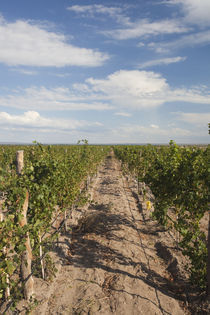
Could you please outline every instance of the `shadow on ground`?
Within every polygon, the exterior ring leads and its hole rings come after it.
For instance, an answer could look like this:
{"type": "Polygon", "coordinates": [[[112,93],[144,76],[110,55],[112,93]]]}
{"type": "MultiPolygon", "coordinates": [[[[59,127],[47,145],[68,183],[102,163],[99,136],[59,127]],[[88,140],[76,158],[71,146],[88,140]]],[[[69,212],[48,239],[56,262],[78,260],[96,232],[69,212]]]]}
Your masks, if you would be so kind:
{"type": "Polygon", "coordinates": [[[70,238],[66,237],[65,240],[65,245],[68,249],[70,255],[60,252],[64,264],[71,265],[78,268],[96,268],[101,269],[114,275],[121,275],[129,277],[133,279],[142,280],[148,285],[168,296],[178,299],[181,301],[185,301],[184,292],[185,288],[180,288],[178,283],[175,284],[151,269],[147,264],[140,262],[136,263],[131,258],[121,254],[119,251],[102,244],[96,240],[96,236],[106,237],[106,239],[113,239],[117,241],[121,241],[114,233],[114,232],[121,229],[121,225],[128,226],[136,230],[136,228],[132,222],[119,215],[111,214],[101,211],[102,205],[97,207],[99,212],[95,211],[84,218],[82,222],[72,229],[72,239],[70,243],[70,238]],[[126,266],[132,266],[136,269],[134,274],[124,270],[126,266]],[[112,261],[120,267],[117,268],[112,268],[107,264],[112,261]]]}

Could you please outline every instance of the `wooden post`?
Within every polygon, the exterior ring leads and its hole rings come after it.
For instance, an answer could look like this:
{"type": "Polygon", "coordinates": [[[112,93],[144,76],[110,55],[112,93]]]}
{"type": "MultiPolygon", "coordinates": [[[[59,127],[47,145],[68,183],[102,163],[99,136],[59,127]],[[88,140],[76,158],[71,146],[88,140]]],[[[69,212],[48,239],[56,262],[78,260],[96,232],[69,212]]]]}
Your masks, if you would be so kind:
{"type": "Polygon", "coordinates": [[[4,218],[3,211],[2,213],[1,204],[0,207],[0,222],[3,222],[4,218]]]}
{"type": "MultiPolygon", "coordinates": [[[[24,296],[26,300],[30,300],[34,292],[34,281],[32,275],[31,269],[32,253],[30,242],[29,233],[27,233],[25,241],[26,250],[22,253],[21,260],[21,274],[22,280],[24,283],[24,296]]],[[[20,177],[21,176],[24,165],[24,151],[17,151],[16,156],[16,167],[17,173],[20,177]]],[[[29,198],[29,194],[27,190],[24,203],[22,209],[22,213],[23,217],[20,222],[20,226],[22,227],[26,225],[27,225],[27,214],[29,198]]]]}
{"type": "Polygon", "coordinates": [[[19,176],[20,174],[21,176],[22,172],[24,165],[24,151],[22,150],[18,151],[16,153],[16,171],[19,176]]]}
{"type": "Polygon", "coordinates": [[[66,233],[67,231],[67,212],[65,209],[64,214],[64,229],[66,233]]]}
{"type": "Polygon", "coordinates": [[[45,273],[44,266],[43,255],[41,242],[42,240],[40,235],[39,234],[40,249],[40,260],[41,264],[42,276],[43,280],[45,280],[45,273]]]}

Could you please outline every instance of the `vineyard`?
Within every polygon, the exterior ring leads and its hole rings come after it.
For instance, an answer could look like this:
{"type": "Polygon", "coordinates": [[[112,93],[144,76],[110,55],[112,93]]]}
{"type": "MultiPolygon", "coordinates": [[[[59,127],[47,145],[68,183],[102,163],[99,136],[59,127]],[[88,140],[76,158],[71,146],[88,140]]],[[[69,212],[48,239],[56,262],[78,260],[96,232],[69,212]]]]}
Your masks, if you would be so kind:
{"type": "MultiPolygon", "coordinates": [[[[177,232],[177,245],[181,247],[183,254],[188,256],[191,263],[189,267],[191,274],[191,279],[193,283],[198,283],[202,289],[206,288],[207,244],[207,235],[200,228],[200,221],[208,210],[209,194],[209,168],[208,161],[210,153],[209,148],[205,150],[200,148],[181,148],[171,141],[169,147],[160,147],[148,146],[142,149],[141,147],[115,147],[116,156],[122,161],[125,172],[130,174],[135,177],[138,183],[144,183],[149,186],[155,197],[153,217],[162,225],[167,228],[175,229],[177,232]]],[[[144,195],[146,199],[147,191],[145,184],[138,192],[144,195]]]]}
{"type": "Polygon", "coordinates": [[[1,257],[0,264],[1,278],[0,295],[1,299],[11,300],[12,306],[15,306],[15,302],[24,297],[29,301],[33,294],[33,273],[44,278],[51,277],[47,274],[51,261],[47,253],[50,247],[56,239],[61,228],[65,227],[65,222],[67,218],[71,213],[72,207],[76,207],[82,203],[86,202],[87,197],[84,193],[91,177],[95,175],[99,163],[107,152],[106,148],[86,146],[58,147],[43,146],[38,144],[34,146],[20,147],[1,147],[0,157],[1,165],[1,178],[0,189],[2,196],[0,235],[0,241],[1,257]],[[22,161],[16,160],[16,152],[22,155],[22,161]],[[17,171],[18,162],[22,165],[22,171],[17,171]],[[23,164],[23,153],[22,148],[24,151],[24,167],[23,164]],[[31,267],[31,261],[33,255],[33,264],[31,267]]]}
{"type": "MultiPolygon", "coordinates": [[[[174,237],[174,246],[185,257],[188,263],[185,267],[192,286],[203,296],[203,292],[209,296],[210,292],[208,245],[208,218],[209,192],[208,188],[209,176],[208,162],[209,154],[209,147],[179,147],[172,140],[168,146],[93,146],[84,141],[81,145],[69,146],[46,146],[36,143],[30,146],[0,146],[0,278],[0,301],[2,310],[16,314],[20,301],[27,301],[26,313],[40,305],[33,285],[40,279],[49,284],[58,278],[52,252],[58,250],[62,237],[68,237],[69,247],[64,250],[74,256],[70,261],[67,256],[69,268],[81,268],[81,274],[77,274],[77,278],[91,286],[102,276],[98,269],[103,271],[103,282],[94,294],[96,302],[90,303],[85,294],[93,294],[93,288],[84,290],[85,305],[77,304],[77,310],[72,306],[71,311],[53,311],[47,308],[56,301],[56,291],[66,291],[66,287],[55,289],[54,300],[50,296],[44,311],[40,310],[33,314],[92,314],[90,311],[96,307],[94,314],[123,313],[123,305],[121,311],[112,305],[109,311],[105,310],[104,300],[114,298],[114,293],[128,291],[114,285],[116,281],[125,288],[127,282],[126,277],[133,281],[142,281],[143,276],[134,277],[140,265],[143,271],[152,269],[148,254],[143,250],[145,262],[140,258],[142,255],[138,248],[142,242],[138,231],[144,231],[147,225],[144,216],[148,216],[149,227],[147,235],[155,222],[167,233],[172,233],[174,237]],[[94,268],[95,276],[88,280],[89,268],[94,268]],[[118,213],[120,202],[122,207],[127,203],[124,213],[118,213]],[[126,253],[117,253],[124,248],[127,253],[132,252],[125,260],[126,253]],[[90,191],[94,188],[94,192],[90,199],[90,191]],[[132,199],[132,206],[136,214],[131,212],[131,203],[132,199]],[[79,265],[77,256],[82,256],[79,265]],[[138,217],[142,211],[143,219],[138,217]],[[143,225],[137,226],[142,219],[143,225]],[[74,247],[74,242],[80,245],[74,247]],[[89,249],[83,244],[89,244],[89,249]],[[135,232],[137,236],[131,236],[135,232]],[[87,257],[89,262],[85,264],[87,257]]],[[[170,314],[173,293],[163,301],[158,295],[153,272],[151,280],[145,280],[146,285],[154,287],[154,297],[147,298],[153,302],[145,312],[149,312],[151,307],[158,308],[161,314],[170,314]],[[154,299],[159,301],[156,306],[154,299]],[[161,302],[166,305],[161,307],[161,302]]],[[[132,282],[132,286],[137,291],[132,295],[136,300],[135,304],[125,299],[125,304],[130,305],[131,313],[135,314],[134,305],[139,308],[138,296],[139,283],[132,282]]],[[[69,276],[74,274],[76,270],[65,267],[60,274],[65,285],[69,276]]],[[[157,239],[151,236],[146,245],[151,247],[152,242],[157,245],[157,239]]],[[[184,307],[182,312],[175,303],[176,311],[172,314],[185,314],[184,307]]],[[[72,305],[76,302],[68,297],[72,305]]],[[[119,299],[115,296],[115,305],[119,299]]],[[[76,294],[74,300],[79,300],[76,294]]],[[[155,256],[154,261],[160,258],[155,256]]]]}

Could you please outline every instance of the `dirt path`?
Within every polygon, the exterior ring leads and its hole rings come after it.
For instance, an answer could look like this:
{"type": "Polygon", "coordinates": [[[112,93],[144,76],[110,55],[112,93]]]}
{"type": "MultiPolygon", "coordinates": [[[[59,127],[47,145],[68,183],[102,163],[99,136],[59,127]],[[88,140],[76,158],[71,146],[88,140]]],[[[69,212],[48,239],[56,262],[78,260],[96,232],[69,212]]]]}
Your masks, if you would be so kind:
{"type": "Polygon", "coordinates": [[[59,252],[60,268],[54,283],[49,286],[42,281],[42,291],[39,292],[44,301],[33,314],[115,314],[125,315],[150,314],[187,314],[181,306],[173,289],[170,285],[170,276],[163,261],[157,254],[156,244],[158,235],[155,223],[142,215],[139,206],[120,169],[120,163],[111,155],[101,168],[92,193],[93,202],[88,209],[79,209],[72,215],[80,217],[78,224],[73,230],[72,234],[64,236],[62,240],[63,244],[59,252]]]}

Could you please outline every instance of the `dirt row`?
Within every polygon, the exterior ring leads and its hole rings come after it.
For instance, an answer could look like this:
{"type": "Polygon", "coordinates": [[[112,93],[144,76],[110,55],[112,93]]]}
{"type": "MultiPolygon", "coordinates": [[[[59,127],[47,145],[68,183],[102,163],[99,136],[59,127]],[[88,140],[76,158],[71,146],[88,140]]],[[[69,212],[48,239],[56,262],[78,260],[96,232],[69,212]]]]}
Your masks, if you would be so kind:
{"type": "Polygon", "coordinates": [[[187,307],[188,303],[188,297],[184,280],[185,276],[182,272],[179,250],[173,246],[173,237],[168,232],[164,232],[154,221],[150,219],[150,214],[141,198],[136,195],[135,182],[129,182],[122,174],[120,164],[113,155],[109,155],[101,167],[97,177],[92,185],[91,196],[91,201],[89,205],[81,208],[75,209],[68,223],[69,232],[62,236],[59,240],[59,246],[54,254],[58,271],[56,277],[52,283],[47,282],[39,279],[35,279],[36,291],[36,296],[40,303],[31,314],[60,314],[64,315],[75,314],[127,314],[131,315],[144,314],[190,314],[187,307]]]}

